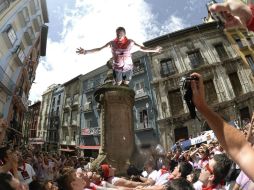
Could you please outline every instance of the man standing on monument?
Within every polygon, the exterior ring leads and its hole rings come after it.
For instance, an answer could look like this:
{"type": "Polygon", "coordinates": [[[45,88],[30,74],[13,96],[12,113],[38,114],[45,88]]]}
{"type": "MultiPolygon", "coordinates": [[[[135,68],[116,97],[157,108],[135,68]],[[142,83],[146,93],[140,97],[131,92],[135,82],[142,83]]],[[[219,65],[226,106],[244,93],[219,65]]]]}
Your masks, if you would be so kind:
{"type": "Polygon", "coordinates": [[[131,56],[131,50],[135,45],[140,51],[145,52],[160,52],[162,48],[158,46],[159,47],[153,48],[147,48],[138,44],[134,41],[132,39],[128,39],[126,36],[126,32],[124,28],[119,26],[116,30],[116,38],[113,40],[107,43],[103,46],[99,48],[89,49],[91,50],[86,50],[81,47],[77,49],[76,53],[79,54],[84,54],[84,55],[100,51],[105,48],[110,47],[111,49],[113,60],[113,74],[115,82],[118,85],[125,84],[123,85],[128,85],[132,77],[133,64],[131,56]]]}

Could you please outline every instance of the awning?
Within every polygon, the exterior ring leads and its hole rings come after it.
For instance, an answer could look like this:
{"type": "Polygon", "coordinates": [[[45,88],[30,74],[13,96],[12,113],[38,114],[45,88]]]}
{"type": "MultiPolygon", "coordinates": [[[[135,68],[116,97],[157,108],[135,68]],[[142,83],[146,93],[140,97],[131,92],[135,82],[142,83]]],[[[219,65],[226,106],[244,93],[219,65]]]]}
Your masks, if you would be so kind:
{"type": "Polygon", "coordinates": [[[71,149],[62,149],[64,148],[58,150],[66,152],[72,152],[76,150],[71,149]]]}
{"type": "Polygon", "coordinates": [[[100,148],[100,146],[90,146],[80,145],[79,148],[82,149],[96,150],[99,150],[100,148]]]}

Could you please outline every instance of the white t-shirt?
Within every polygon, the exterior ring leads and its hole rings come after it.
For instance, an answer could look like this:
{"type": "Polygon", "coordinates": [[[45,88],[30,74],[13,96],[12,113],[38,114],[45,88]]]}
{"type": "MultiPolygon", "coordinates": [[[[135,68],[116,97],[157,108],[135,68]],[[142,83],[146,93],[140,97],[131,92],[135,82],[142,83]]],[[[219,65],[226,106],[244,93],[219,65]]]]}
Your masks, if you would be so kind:
{"type": "Polygon", "coordinates": [[[159,170],[156,175],[155,181],[155,185],[162,185],[166,184],[169,180],[168,181],[169,176],[169,172],[167,172],[163,174],[162,174],[161,170],[159,170]]]}
{"type": "Polygon", "coordinates": [[[148,176],[147,178],[150,179],[154,180],[155,182],[156,180],[156,179],[158,171],[157,170],[153,170],[148,176]]]}
{"type": "Polygon", "coordinates": [[[30,184],[33,180],[33,178],[32,177],[36,175],[34,170],[32,166],[29,164],[25,163],[25,165],[20,166],[18,169],[18,177],[21,183],[26,184],[30,184]]]}
{"type": "Polygon", "coordinates": [[[202,190],[203,183],[200,181],[198,181],[194,183],[193,186],[195,190],[202,190]]]}

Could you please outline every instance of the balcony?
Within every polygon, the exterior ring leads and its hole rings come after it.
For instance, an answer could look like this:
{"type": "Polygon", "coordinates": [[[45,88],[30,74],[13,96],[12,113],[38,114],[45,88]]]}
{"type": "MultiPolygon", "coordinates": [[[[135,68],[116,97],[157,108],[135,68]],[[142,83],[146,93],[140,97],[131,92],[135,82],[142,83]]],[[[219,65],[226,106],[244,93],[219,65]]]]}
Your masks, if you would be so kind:
{"type": "Polygon", "coordinates": [[[15,88],[15,84],[7,74],[2,68],[0,65],[0,88],[1,86],[7,90],[9,94],[12,94],[13,93],[15,88]]]}
{"type": "Polygon", "coordinates": [[[141,74],[145,72],[145,70],[144,66],[139,66],[135,67],[134,65],[133,72],[133,76],[135,76],[141,74]]]}
{"type": "Polygon", "coordinates": [[[69,111],[70,109],[70,104],[66,103],[68,104],[65,104],[63,109],[65,110],[63,111],[69,111]]]}
{"type": "Polygon", "coordinates": [[[13,100],[15,104],[22,108],[26,111],[28,110],[29,100],[27,99],[27,95],[25,93],[22,88],[18,88],[16,93],[13,97],[13,100]]]}
{"type": "Polygon", "coordinates": [[[81,134],[82,136],[91,135],[100,135],[100,127],[94,127],[90,128],[85,128],[81,129],[81,134]]]}
{"type": "Polygon", "coordinates": [[[68,127],[69,126],[69,122],[68,121],[64,121],[62,126],[64,127],[68,127]]]}
{"type": "Polygon", "coordinates": [[[140,99],[142,99],[148,97],[148,93],[145,91],[147,90],[141,89],[137,90],[135,92],[135,99],[136,101],[140,99]]]}
{"type": "Polygon", "coordinates": [[[67,143],[66,139],[65,141],[62,141],[61,145],[62,144],[66,145],[67,143]]]}
{"type": "Polygon", "coordinates": [[[90,112],[92,112],[92,102],[89,102],[85,104],[84,107],[84,111],[85,113],[90,112]]]}
{"type": "Polygon", "coordinates": [[[78,124],[77,120],[72,120],[72,121],[71,125],[74,126],[79,126],[76,124],[78,124]]]}

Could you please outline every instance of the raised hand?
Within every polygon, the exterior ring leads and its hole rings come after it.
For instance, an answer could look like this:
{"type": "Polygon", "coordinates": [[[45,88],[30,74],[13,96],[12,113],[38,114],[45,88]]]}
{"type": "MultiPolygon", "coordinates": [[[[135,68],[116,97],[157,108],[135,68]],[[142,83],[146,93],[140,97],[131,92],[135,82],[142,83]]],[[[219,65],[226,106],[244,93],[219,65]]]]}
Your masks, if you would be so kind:
{"type": "Polygon", "coordinates": [[[229,0],[223,3],[218,3],[213,5],[208,9],[212,12],[217,13],[221,13],[225,20],[225,26],[226,28],[233,27],[246,26],[252,17],[252,13],[250,8],[247,5],[240,1],[236,0],[229,0]]]}
{"type": "Polygon", "coordinates": [[[156,52],[160,53],[162,51],[162,47],[161,46],[157,46],[155,49],[156,52]]]}
{"type": "Polygon", "coordinates": [[[81,47],[79,48],[77,48],[76,53],[80,55],[80,54],[84,54],[85,55],[86,54],[86,50],[85,50],[81,47]]]}

